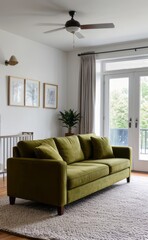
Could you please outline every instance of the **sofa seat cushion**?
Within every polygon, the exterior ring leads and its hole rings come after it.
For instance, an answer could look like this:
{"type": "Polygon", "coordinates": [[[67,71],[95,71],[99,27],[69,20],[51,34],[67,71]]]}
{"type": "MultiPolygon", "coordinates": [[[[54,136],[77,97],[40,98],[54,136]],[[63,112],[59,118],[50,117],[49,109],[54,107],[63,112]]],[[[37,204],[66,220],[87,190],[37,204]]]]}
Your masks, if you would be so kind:
{"type": "Polygon", "coordinates": [[[110,158],[108,159],[91,160],[87,160],[83,162],[87,163],[102,164],[100,165],[104,164],[107,165],[109,168],[109,172],[110,174],[118,172],[130,167],[130,161],[129,159],[121,158],[110,158]]]}
{"type": "Polygon", "coordinates": [[[72,189],[79,186],[86,184],[100,178],[108,175],[109,173],[109,168],[108,166],[104,164],[100,164],[90,163],[78,162],[80,163],[75,163],[68,165],[67,166],[67,184],[68,190],[72,189]]]}
{"type": "Polygon", "coordinates": [[[56,151],[57,149],[56,145],[55,143],[53,139],[54,138],[46,138],[48,139],[32,140],[21,141],[17,143],[18,148],[20,156],[20,157],[35,158],[36,158],[36,156],[35,151],[34,151],[36,147],[40,146],[42,144],[47,144],[54,148],[56,151]]]}
{"type": "Polygon", "coordinates": [[[59,137],[54,139],[57,146],[59,152],[63,159],[63,160],[67,162],[67,164],[71,164],[71,163],[84,160],[84,155],[81,148],[79,140],[77,136],[71,136],[67,137],[59,137]]]}
{"type": "Polygon", "coordinates": [[[91,134],[82,134],[78,135],[79,140],[81,145],[81,147],[83,151],[85,159],[89,159],[93,157],[93,148],[92,144],[91,137],[95,137],[96,135],[93,133],[89,133],[91,134]]]}

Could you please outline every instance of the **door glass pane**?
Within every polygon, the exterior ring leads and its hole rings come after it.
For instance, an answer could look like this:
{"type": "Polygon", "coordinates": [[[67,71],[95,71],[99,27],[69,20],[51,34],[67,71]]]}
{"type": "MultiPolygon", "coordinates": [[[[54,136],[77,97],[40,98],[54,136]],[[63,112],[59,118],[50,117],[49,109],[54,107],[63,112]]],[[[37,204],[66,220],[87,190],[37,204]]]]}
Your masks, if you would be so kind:
{"type": "Polygon", "coordinates": [[[109,133],[110,141],[112,145],[121,145],[125,146],[128,145],[128,88],[129,78],[125,77],[121,77],[123,78],[111,78],[109,84],[109,133]]]}
{"type": "Polygon", "coordinates": [[[148,160],[148,76],[142,76],[144,77],[140,77],[140,141],[139,148],[140,146],[139,152],[140,154],[139,159],[142,160],[148,160]]]}

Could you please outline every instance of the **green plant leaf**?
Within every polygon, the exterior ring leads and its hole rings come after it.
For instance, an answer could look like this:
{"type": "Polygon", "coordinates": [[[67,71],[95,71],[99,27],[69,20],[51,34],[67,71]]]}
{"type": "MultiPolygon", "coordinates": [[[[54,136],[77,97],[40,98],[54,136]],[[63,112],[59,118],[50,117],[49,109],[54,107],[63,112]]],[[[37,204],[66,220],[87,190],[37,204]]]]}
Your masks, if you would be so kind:
{"type": "Polygon", "coordinates": [[[63,125],[63,127],[65,127],[69,129],[73,128],[71,127],[76,127],[76,126],[79,122],[81,118],[80,113],[76,113],[78,112],[71,109],[68,110],[64,110],[62,113],[61,111],[59,112],[60,114],[59,120],[62,121],[63,125]]]}

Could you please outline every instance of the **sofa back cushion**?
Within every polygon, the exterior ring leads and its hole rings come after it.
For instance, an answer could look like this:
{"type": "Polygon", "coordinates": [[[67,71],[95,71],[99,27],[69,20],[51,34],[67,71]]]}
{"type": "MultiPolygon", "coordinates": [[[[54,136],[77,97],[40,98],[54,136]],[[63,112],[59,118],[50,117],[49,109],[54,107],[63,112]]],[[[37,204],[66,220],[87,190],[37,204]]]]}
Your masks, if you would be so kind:
{"type": "Polygon", "coordinates": [[[108,138],[104,137],[91,137],[93,148],[93,159],[99,159],[110,158],[114,158],[114,156],[112,148],[109,143],[109,142],[108,138]]]}
{"type": "Polygon", "coordinates": [[[78,135],[82,150],[83,150],[84,156],[86,160],[92,158],[93,156],[93,148],[92,144],[91,137],[95,137],[96,135],[93,133],[89,133],[91,134],[82,134],[78,135]]]}
{"type": "Polygon", "coordinates": [[[54,148],[56,151],[57,149],[56,145],[55,143],[53,139],[54,138],[47,138],[49,139],[33,140],[21,141],[17,143],[18,148],[20,156],[21,157],[32,158],[36,158],[36,155],[34,149],[42,144],[47,144],[54,148]]]}
{"type": "Polygon", "coordinates": [[[58,151],[59,150],[56,150],[51,146],[48,144],[43,144],[37,147],[35,147],[35,150],[34,150],[37,157],[37,158],[42,159],[53,159],[63,161],[63,160],[58,151]]]}
{"type": "Polygon", "coordinates": [[[67,137],[62,137],[56,138],[54,139],[57,146],[58,150],[64,161],[68,162],[66,163],[68,164],[79,161],[84,160],[84,155],[81,148],[79,140],[77,136],[71,136],[67,137]]]}

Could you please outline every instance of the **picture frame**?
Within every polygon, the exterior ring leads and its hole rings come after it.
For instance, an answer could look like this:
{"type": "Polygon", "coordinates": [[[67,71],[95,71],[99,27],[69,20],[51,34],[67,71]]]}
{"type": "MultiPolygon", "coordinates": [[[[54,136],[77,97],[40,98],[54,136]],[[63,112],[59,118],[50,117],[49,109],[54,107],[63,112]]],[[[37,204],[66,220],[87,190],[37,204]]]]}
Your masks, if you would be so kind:
{"type": "Polygon", "coordinates": [[[9,76],[8,77],[8,105],[13,106],[24,106],[25,99],[24,92],[25,85],[24,84],[24,79],[19,77],[9,76]]]}
{"type": "Polygon", "coordinates": [[[30,107],[39,107],[40,103],[40,81],[36,80],[29,79],[25,79],[25,106],[30,107]]]}
{"type": "Polygon", "coordinates": [[[46,108],[53,109],[57,109],[58,105],[58,85],[51,84],[45,83],[44,82],[43,91],[44,91],[43,94],[43,107],[46,108]]]}

